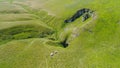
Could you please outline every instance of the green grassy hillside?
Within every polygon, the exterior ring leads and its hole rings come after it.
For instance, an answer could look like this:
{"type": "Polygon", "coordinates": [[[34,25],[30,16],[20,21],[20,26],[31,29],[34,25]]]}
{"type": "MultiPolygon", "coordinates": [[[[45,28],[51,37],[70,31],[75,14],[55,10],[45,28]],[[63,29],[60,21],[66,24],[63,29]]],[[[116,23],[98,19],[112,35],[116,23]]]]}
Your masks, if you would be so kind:
{"type": "Polygon", "coordinates": [[[119,68],[120,66],[120,41],[119,43],[120,37],[120,10],[119,6],[120,2],[119,0],[69,0],[0,0],[0,68],[119,68]],[[71,17],[77,11],[83,8],[88,8],[94,11],[93,15],[87,20],[83,22],[82,18],[78,18],[78,19],[71,23],[64,23],[64,19],[65,20],[71,17]],[[67,37],[67,43],[69,43],[68,47],[64,48],[62,44],[61,44],[67,37]],[[50,56],[50,54],[55,51],[59,52],[53,56],[50,56]]]}

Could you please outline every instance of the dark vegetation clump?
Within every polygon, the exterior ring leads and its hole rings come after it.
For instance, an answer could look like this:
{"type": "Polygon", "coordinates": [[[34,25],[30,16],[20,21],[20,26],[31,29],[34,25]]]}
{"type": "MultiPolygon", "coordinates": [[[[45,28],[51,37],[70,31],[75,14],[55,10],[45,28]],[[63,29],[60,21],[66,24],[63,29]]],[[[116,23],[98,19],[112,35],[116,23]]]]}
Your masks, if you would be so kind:
{"type": "Polygon", "coordinates": [[[6,41],[17,40],[23,39],[34,38],[43,38],[53,34],[55,32],[47,28],[42,28],[42,26],[40,30],[38,27],[30,25],[26,25],[24,26],[20,26],[14,27],[7,29],[0,30],[0,44],[4,43],[5,41],[8,42],[6,41]],[[41,30],[42,29],[44,30],[41,30]]]}
{"type": "Polygon", "coordinates": [[[73,22],[80,17],[83,16],[83,21],[87,20],[92,15],[90,13],[94,12],[91,10],[86,8],[84,8],[77,11],[71,18],[67,19],[64,21],[65,23],[70,23],[70,22],[73,22]],[[84,15],[84,16],[83,15],[84,15]]]}

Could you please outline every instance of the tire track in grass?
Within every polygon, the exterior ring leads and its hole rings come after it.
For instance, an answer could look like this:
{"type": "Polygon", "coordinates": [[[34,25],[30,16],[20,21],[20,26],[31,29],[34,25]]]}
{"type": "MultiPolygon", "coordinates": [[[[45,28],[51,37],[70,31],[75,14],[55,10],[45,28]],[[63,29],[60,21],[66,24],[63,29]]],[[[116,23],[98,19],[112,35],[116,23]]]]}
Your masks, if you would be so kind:
{"type": "Polygon", "coordinates": [[[27,51],[34,43],[37,39],[32,39],[32,40],[29,44],[24,47],[24,49],[16,56],[23,55],[21,54],[25,53],[25,51],[27,51]]]}
{"type": "Polygon", "coordinates": [[[45,39],[32,39],[32,40],[23,50],[20,54],[21,54],[28,50],[37,40],[42,40],[40,41],[44,44],[42,45],[46,45],[44,43],[46,42],[45,39]]]}
{"type": "Polygon", "coordinates": [[[36,39],[32,41],[31,41],[29,45],[25,47],[23,51],[25,51],[33,45],[33,44],[36,40],[36,39]]]}

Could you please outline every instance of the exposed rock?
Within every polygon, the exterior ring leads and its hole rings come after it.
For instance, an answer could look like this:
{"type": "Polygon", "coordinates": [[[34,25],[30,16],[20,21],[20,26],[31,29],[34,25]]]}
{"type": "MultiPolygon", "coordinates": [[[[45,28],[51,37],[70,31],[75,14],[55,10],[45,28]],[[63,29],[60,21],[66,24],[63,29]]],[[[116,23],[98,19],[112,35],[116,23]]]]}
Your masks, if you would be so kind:
{"type": "Polygon", "coordinates": [[[87,12],[87,14],[83,15],[82,21],[84,22],[85,21],[89,18],[90,18],[90,16],[87,12]]]}
{"type": "Polygon", "coordinates": [[[59,51],[54,51],[54,54],[57,54],[58,52],[59,51]]]}
{"type": "Polygon", "coordinates": [[[52,53],[51,51],[50,56],[53,57],[54,55],[53,51],[52,53]]]}
{"type": "Polygon", "coordinates": [[[74,21],[78,18],[85,14],[85,13],[89,13],[84,16],[84,21],[88,19],[90,16],[89,12],[90,13],[93,13],[93,11],[89,9],[85,8],[78,10],[71,18],[67,19],[63,22],[68,23],[69,23],[74,21]]]}
{"type": "Polygon", "coordinates": [[[51,58],[52,57],[56,54],[58,53],[58,51],[54,51],[50,53],[51,58]]]}

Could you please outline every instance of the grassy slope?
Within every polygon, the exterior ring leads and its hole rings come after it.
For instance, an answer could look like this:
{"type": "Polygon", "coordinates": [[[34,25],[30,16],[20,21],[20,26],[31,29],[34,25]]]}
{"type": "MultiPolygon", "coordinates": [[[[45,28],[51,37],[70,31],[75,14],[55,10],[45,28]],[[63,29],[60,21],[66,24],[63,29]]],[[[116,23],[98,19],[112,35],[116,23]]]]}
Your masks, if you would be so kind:
{"type": "MultiPolygon", "coordinates": [[[[70,43],[69,47],[65,48],[50,46],[49,44],[45,44],[46,39],[30,39],[26,40],[12,41],[6,44],[0,46],[0,68],[119,68],[120,66],[120,58],[119,60],[120,54],[120,42],[119,44],[120,36],[120,19],[119,12],[120,10],[119,5],[120,1],[119,0],[113,1],[115,0],[98,0],[100,1],[92,0],[81,0],[83,1],[75,0],[77,1],[73,0],[69,1],[69,0],[62,1],[56,0],[48,0],[50,1],[45,0],[41,0],[39,1],[44,3],[43,4],[39,6],[44,9],[60,18],[60,20],[63,20],[67,18],[73,14],[78,9],[86,7],[95,10],[95,11],[97,15],[97,19],[91,22],[95,24],[92,24],[88,25],[88,28],[94,32],[91,33],[85,30],[82,29],[87,27],[82,27],[81,30],[80,36],[72,41],[70,41],[70,43]],[[49,56],[50,52],[54,51],[57,50],[58,52],[58,54],[57,54],[52,58],[49,56]]],[[[78,27],[82,26],[78,24],[80,20],[79,20],[75,22],[67,25],[66,27],[73,27],[68,31],[72,32],[71,29],[75,27],[72,26],[78,25],[78,27]]],[[[57,33],[59,33],[63,32],[62,34],[63,36],[60,35],[60,38],[64,38],[65,33],[64,32],[63,30],[57,29],[61,31],[57,33]]],[[[35,5],[33,6],[36,7],[37,7],[39,3],[35,5]]],[[[85,23],[89,22],[90,21],[86,21],[85,23]]],[[[1,21],[0,23],[1,25],[1,21]]]]}

